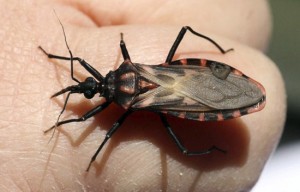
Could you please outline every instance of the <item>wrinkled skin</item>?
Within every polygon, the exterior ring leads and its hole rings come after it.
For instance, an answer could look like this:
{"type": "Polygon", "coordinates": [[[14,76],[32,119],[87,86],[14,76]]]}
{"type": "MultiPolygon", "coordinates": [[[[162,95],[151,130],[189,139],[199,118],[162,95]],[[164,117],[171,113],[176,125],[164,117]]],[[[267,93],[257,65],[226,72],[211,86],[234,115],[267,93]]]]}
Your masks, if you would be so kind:
{"type": "MultiPolygon", "coordinates": [[[[19,191],[102,191],[159,191],[246,191],[251,189],[259,177],[266,161],[276,147],[282,131],[285,118],[285,92],[282,78],[274,63],[265,56],[263,52],[267,47],[271,31],[271,20],[267,2],[263,0],[241,1],[237,0],[217,1],[202,0],[178,1],[112,1],[70,1],[65,0],[49,1],[0,1],[1,18],[0,37],[1,98],[0,103],[0,190],[19,191]],[[88,173],[84,172],[90,159],[103,139],[106,132],[124,111],[120,107],[113,105],[99,115],[84,122],[65,125],[56,131],[49,143],[52,133],[44,135],[43,131],[54,124],[65,100],[63,96],[50,100],[51,95],[62,88],[75,83],[70,77],[69,62],[49,60],[37,48],[40,44],[50,53],[68,56],[61,28],[52,10],[54,9],[64,25],[70,47],[74,55],[84,58],[104,75],[110,70],[115,69],[123,61],[119,48],[120,32],[124,32],[124,38],[133,62],[149,64],[158,64],[164,62],[170,47],[182,26],[189,25],[199,32],[207,35],[222,45],[225,49],[234,48],[234,52],[222,55],[209,43],[188,33],[174,58],[204,58],[220,61],[233,66],[264,85],[267,95],[267,105],[262,111],[234,120],[223,122],[202,123],[169,117],[170,122],[175,131],[190,149],[204,149],[214,145],[226,150],[226,154],[218,152],[198,157],[187,157],[181,154],[169,136],[156,115],[149,112],[134,113],[115,134],[98,157],[88,173]]],[[[84,99],[82,95],[72,95],[66,112],[61,118],[75,118],[102,101],[97,97],[91,101],[84,99]]],[[[76,78],[83,80],[88,75],[79,64],[75,63],[76,78]]]]}

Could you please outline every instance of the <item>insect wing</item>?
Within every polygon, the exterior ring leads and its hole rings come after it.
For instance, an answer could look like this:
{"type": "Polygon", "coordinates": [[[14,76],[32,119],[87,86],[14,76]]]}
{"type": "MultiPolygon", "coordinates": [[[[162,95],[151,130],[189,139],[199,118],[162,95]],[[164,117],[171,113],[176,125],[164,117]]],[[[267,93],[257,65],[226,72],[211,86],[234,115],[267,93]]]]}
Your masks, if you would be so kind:
{"type": "MultiPolygon", "coordinates": [[[[182,65],[157,65],[153,66],[137,64],[134,64],[141,76],[158,85],[158,87],[138,96],[135,100],[131,108],[141,108],[152,109],[158,111],[174,111],[197,112],[206,112],[220,110],[230,110],[239,109],[257,104],[264,99],[264,90],[261,85],[257,82],[244,75],[240,72],[230,67],[230,74],[224,79],[222,79],[213,74],[213,71],[208,66],[182,65]]],[[[200,59],[192,59],[194,64],[196,60],[200,64],[200,59]]],[[[214,64],[225,65],[220,63],[214,62],[214,64]]],[[[212,63],[214,61],[208,61],[212,63]]]]}

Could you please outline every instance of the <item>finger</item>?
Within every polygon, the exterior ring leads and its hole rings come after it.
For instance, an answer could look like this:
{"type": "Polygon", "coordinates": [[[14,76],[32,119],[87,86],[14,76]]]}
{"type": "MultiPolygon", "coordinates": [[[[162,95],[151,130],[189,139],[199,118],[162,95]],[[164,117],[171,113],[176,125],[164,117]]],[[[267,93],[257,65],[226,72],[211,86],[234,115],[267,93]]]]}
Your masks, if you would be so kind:
{"type": "MultiPolygon", "coordinates": [[[[5,104],[3,110],[12,109],[13,115],[6,113],[1,117],[10,123],[2,134],[2,141],[9,144],[7,150],[12,151],[1,158],[10,163],[17,162],[18,166],[7,166],[8,173],[15,168],[31,178],[33,175],[42,179],[35,179],[31,185],[38,186],[45,178],[40,170],[54,168],[52,180],[47,178],[47,185],[41,185],[46,188],[50,185],[55,184],[55,180],[63,183],[70,188],[75,187],[73,177],[65,177],[65,173],[71,173],[75,166],[77,171],[89,161],[89,155],[94,153],[93,149],[98,147],[99,135],[103,135],[119,114],[119,109],[113,108],[97,120],[81,124],[71,125],[72,132],[64,132],[65,135],[57,141],[64,143],[54,150],[52,157],[46,154],[41,155],[40,151],[45,149],[42,141],[48,142],[41,133],[45,125],[51,125],[51,119],[55,119],[61,108],[48,100],[48,96],[62,87],[71,83],[68,69],[69,63],[62,63],[56,68],[41,54],[35,55],[37,45],[42,45],[56,53],[67,54],[59,26],[50,8],[49,14],[42,14],[43,6],[38,6],[35,12],[19,9],[10,19],[3,22],[8,30],[4,33],[1,49],[2,56],[1,69],[5,69],[4,82],[3,86],[12,87],[17,91],[12,94],[9,89],[5,89],[3,93],[5,104]],[[39,20],[32,21],[26,17],[28,12],[39,16],[39,20]],[[100,124],[101,132],[97,131],[92,135],[87,137],[100,124]],[[79,146],[83,141],[89,143],[78,149],[73,146],[79,146]],[[33,159],[35,159],[34,168],[28,172],[28,167],[32,167],[33,159]],[[37,141],[32,148],[33,141],[37,141]],[[82,131],[85,126],[87,131],[82,131]],[[45,166],[45,158],[48,162],[45,166]],[[22,146],[16,144],[21,142],[22,146]],[[30,31],[27,26],[31,26],[30,31]]],[[[194,169],[191,176],[199,188],[203,183],[197,180],[202,169],[196,166],[198,159],[188,164],[188,160],[179,160],[182,155],[172,155],[177,151],[172,142],[162,149],[162,155],[157,156],[157,150],[163,147],[168,138],[166,135],[157,136],[154,128],[161,126],[152,115],[150,121],[154,124],[149,124],[148,113],[145,118],[137,122],[151,132],[139,133],[128,124],[125,132],[116,135],[116,139],[112,140],[113,144],[102,153],[103,158],[97,159],[95,169],[98,176],[90,175],[87,179],[79,176],[79,181],[94,187],[101,185],[108,188],[129,186],[130,181],[139,181],[141,187],[148,187],[149,180],[153,181],[153,185],[164,189],[168,174],[167,170],[183,170],[188,166],[187,170],[194,169]],[[149,136],[156,139],[138,143],[142,150],[137,149],[134,141],[147,140],[149,136]],[[117,178],[126,178],[118,186],[112,185],[117,178]],[[148,159],[137,166],[137,162],[132,160],[136,159],[148,159]],[[128,154],[133,154],[122,162],[118,161],[128,154]],[[154,176],[140,177],[147,171],[154,176]],[[155,174],[162,170],[163,176],[159,178],[155,174]],[[124,175],[127,171],[132,172],[132,176],[124,175]],[[170,168],[163,163],[171,161],[170,168]],[[123,170],[121,174],[112,170],[123,170]],[[136,134],[135,139],[131,137],[136,134]]],[[[165,60],[166,55],[169,50],[169,44],[173,42],[177,34],[177,27],[141,27],[137,26],[129,27],[92,29],[73,26],[66,21],[67,35],[71,49],[79,56],[86,58],[104,75],[110,70],[118,66],[123,58],[115,59],[119,49],[119,33],[124,32],[129,51],[133,60],[142,63],[160,63],[165,60]]],[[[269,129],[261,129],[250,136],[260,133],[256,141],[264,141],[255,153],[258,157],[265,150],[269,152],[276,143],[282,122],[284,107],[283,91],[281,78],[276,69],[269,61],[259,54],[255,53],[247,53],[252,49],[239,52],[240,57],[230,59],[216,54],[211,54],[198,53],[197,57],[208,58],[223,61],[243,71],[249,71],[242,69],[244,65],[236,64],[236,61],[254,61],[260,66],[265,66],[264,70],[254,73],[246,74],[258,80],[267,87],[267,92],[276,97],[270,100],[271,106],[268,111],[269,116],[263,116],[269,122],[274,119],[272,134],[268,135],[269,129]],[[264,76],[262,71],[268,72],[264,76]],[[275,91],[274,81],[277,87],[275,91]],[[274,138],[269,142],[270,137],[274,138]]],[[[190,57],[201,48],[211,52],[215,49],[203,41],[197,46],[189,36],[185,41],[192,42],[183,44],[176,56],[190,57]]],[[[92,103],[85,102],[81,104],[82,100],[75,98],[68,109],[77,116],[93,106],[92,103]]],[[[207,31],[215,39],[223,45],[240,49],[240,45],[230,44],[228,40],[223,39],[207,31]]],[[[74,18],[78,17],[77,22],[83,25],[95,26],[93,22],[87,23],[88,18],[76,15],[79,11],[72,9],[75,13],[74,18]]],[[[184,175],[186,179],[181,182],[186,187],[189,180],[188,172],[179,172],[179,176],[184,175]]],[[[206,170],[206,181],[213,182],[208,177],[216,168],[206,170]]],[[[175,187],[178,182],[175,177],[170,184],[175,187]]],[[[242,140],[238,143],[244,142],[248,134],[243,134],[242,140]]],[[[79,76],[83,72],[82,68],[77,68],[79,76]]],[[[262,165],[251,167],[258,171],[262,165]]],[[[225,165],[226,173],[232,173],[225,165]]],[[[256,171],[252,179],[256,178],[258,172],[256,171]]],[[[129,122],[137,120],[133,116],[129,122]]],[[[246,186],[251,180],[243,182],[246,186]]],[[[267,106],[269,105],[269,99],[267,95],[267,106]]],[[[249,145],[250,149],[257,146],[249,145]]],[[[200,166],[205,169],[205,163],[200,166]]],[[[246,159],[250,158],[250,152],[246,159]]],[[[86,73],[80,76],[85,77],[86,73]]],[[[252,144],[252,140],[247,140],[252,144]]],[[[220,163],[219,159],[215,162],[220,163]]]]}
{"type": "Polygon", "coordinates": [[[179,27],[189,25],[200,31],[205,30],[228,38],[242,43],[261,50],[265,50],[267,48],[272,27],[270,9],[267,1],[263,0],[259,0],[244,2],[236,0],[229,0],[225,2],[221,0],[217,1],[194,0],[186,1],[171,1],[163,2],[158,0],[150,1],[124,1],[120,4],[117,0],[109,1],[98,0],[88,4],[83,1],[79,1],[71,3],[84,12],[96,25],[101,26],[127,24],[144,24],[175,25],[179,27]]]}

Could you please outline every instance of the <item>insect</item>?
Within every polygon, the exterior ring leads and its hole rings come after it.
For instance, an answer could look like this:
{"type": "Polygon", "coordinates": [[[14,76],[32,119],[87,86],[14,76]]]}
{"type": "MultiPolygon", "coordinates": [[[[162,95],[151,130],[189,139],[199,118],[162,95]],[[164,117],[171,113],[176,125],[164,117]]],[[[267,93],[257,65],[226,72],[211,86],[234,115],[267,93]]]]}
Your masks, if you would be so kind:
{"type": "Polygon", "coordinates": [[[69,60],[71,64],[71,78],[78,84],[69,86],[51,96],[54,97],[67,93],[63,108],[58,118],[57,123],[45,131],[45,134],[59,126],[73,122],[81,122],[101,112],[113,102],[123,107],[126,111],[112,126],[107,133],[104,139],[91,159],[86,171],[88,171],[103,147],[123,123],[129,115],[136,111],[143,110],[148,110],[158,114],[162,123],[166,128],[169,134],[182,153],[190,156],[208,154],[215,150],[225,152],[225,151],[215,146],[203,151],[190,151],[181,143],[168,122],[166,115],[170,115],[182,118],[199,121],[220,121],[238,117],[251,113],[259,111],[263,109],[266,101],[265,90],[261,84],[248,77],[238,70],[226,64],[220,62],[203,59],[190,58],[173,61],[173,57],[180,43],[187,31],[210,42],[223,54],[233,50],[231,49],[225,50],[212,39],[195,31],[190,26],[183,26],[172,46],[164,63],[157,65],[147,65],[132,62],[121,33],[120,47],[124,61],[115,71],[111,71],[105,76],[102,75],[94,68],[84,60],[78,57],[74,57],[68,45],[63,25],[60,22],[63,32],[66,46],[71,57],[60,56],[47,53],[40,45],[39,49],[51,59],[69,60]],[[59,121],[59,117],[64,111],[68,102],[70,95],[75,93],[83,94],[88,99],[92,99],[97,93],[105,101],[78,118],[59,121]],[[73,61],[77,61],[92,75],[82,82],[74,78],[73,61]]]}

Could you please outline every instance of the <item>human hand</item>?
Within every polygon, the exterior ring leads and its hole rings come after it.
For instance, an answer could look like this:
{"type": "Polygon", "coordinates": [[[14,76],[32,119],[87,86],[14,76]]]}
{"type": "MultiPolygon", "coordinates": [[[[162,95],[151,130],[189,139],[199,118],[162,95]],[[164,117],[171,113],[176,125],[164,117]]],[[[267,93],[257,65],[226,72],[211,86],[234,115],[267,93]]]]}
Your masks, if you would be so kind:
{"type": "MultiPolygon", "coordinates": [[[[17,1],[2,2],[0,7],[2,15],[1,20],[0,39],[3,44],[0,48],[1,84],[1,112],[0,150],[1,169],[0,189],[28,191],[68,190],[72,191],[86,190],[93,191],[106,190],[127,191],[131,190],[150,191],[164,190],[195,191],[244,191],[250,189],[258,178],[266,161],[279,140],[285,117],[285,94],[282,78],[274,64],[261,53],[267,46],[270,33],[271,23],[266,1],[243,2],[234,0],[224,2],[198,1],[166,1],[162,5],[160,1],[139,2],[94,1],[87,3],[83,1],[61,1],[25,1],[21,3],[17,1]],[[171,46],[182,26],[187,25],[215,40],[225,48],[235,48],[234,52],[222,56],[210,43],[187,33],[177,53],[176,58],[204,58],[224,62],[240,70],[250,77],[264,85],[267,95],[267,105],[262,111],[233,120],[222,122],[199,122],[170,118],[176,132],[188,145],[196,149],[201,149],[215,145],[226,150],[227,154],[218,153],[197,157],[187,157],[182,155],[170,138],[156,115],[149,112],[140,112],[132,115],[118,131],[99,155],[89,172],[85,174],[85,169],[91,157],[103,139],[105,134],[114,122],[124,111],[117,106],[113,105],[96,117],[83,123],[76,123],[63,126],[48,144],[51,134],[43,135],[42,131],[54,124],[64,102],[63,97],[50,101],[49,96],[61,89],[74,83],[70,77],[69,62],[49,60],[36,48],[41,45],[50,53],[68,56],[61,29],[53,13],[54,8],[65,27],[69,45],[74,55],[85,59],[104,75],[110,70],[117,68],[122,61],[119,45],[121,31],[124,37],[133,62],[149,64],[160,64],[164,61],[171,46]]],[[[61,117],[66,119],[81,115],[98,103],[97,98],[91,102],[85,100],[79,95],[72,95],[66,113],[61,117]]],[[[88,75],[76,62],[74,75],[82,80],[88,75]]]]}

